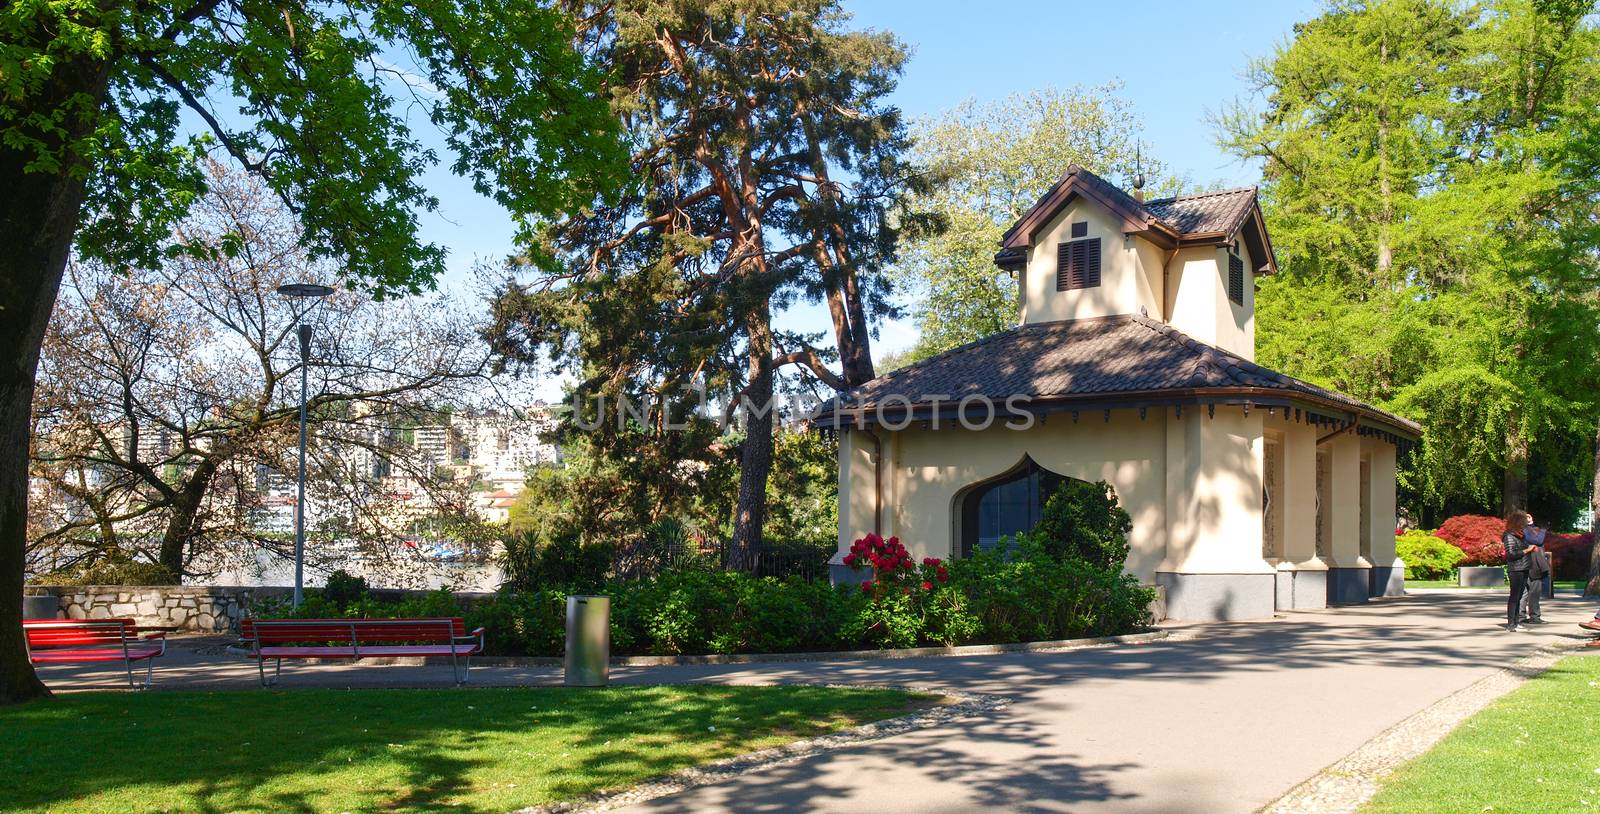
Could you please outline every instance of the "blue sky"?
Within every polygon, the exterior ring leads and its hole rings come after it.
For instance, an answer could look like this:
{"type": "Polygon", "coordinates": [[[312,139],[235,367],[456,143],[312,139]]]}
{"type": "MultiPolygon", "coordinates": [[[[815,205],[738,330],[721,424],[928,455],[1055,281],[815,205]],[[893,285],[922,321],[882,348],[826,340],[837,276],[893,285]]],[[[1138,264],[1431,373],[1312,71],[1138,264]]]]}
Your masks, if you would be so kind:
{"type": "MultiPolygon", "coordinates": [[[[1235,162],[1216,148],[1206,114],[1250,92],[1240,75],[1250,59],[1266,55],[1291,35],[1293,23],[1316,16],[1322,3],[1305,0],[1211,0],[1205,3],[1159,2],[1132,5],[1072,2],[1005,3],[939,2],[904,0],[845,0],[858,27],[891,31],[914,50],[893,100],[912,118],[933,116],[969,98],[986,101],[1045,86],[1095,85],[1118,79],[1144,122],[1146,149],[1195,183],[1237,186],[1257,183],[1258,167],[1235,162]]],[[[424,237],[450,248],[452,273],[441,284],[448,289],[463,286],[473,260],[498,258],[512,251],[510,222],[496,204],[475,194],[467,184],[440,167],[428,180],[441,201],[440,213],[422,216],[424,237]]],[[[819,306],[800,305],[779,317],[781,327],[811,332],[827,330],[826,312],[819,306]]],[[[903,349],[915,341],[915,330],[907,321],[881,325],[877,354],[903,349]]],[[[547,399],[560,396],[552,381],[539,389],[547,399]]]]}

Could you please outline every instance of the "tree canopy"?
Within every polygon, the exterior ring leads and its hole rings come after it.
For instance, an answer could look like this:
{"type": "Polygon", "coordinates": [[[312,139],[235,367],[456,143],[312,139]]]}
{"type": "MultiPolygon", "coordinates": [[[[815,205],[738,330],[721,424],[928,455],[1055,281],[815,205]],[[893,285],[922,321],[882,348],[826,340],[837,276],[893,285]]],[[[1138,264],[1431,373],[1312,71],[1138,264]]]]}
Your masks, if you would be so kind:
{"type": "Polygon", "coordinates": [[[607,86],[616,116],[634,145],[631,170],[640,183],[612,205],[599,200],[545,229],[496,303],[495,347],[512,363],[546,358],[581,375],[578,397],[607,396],[611,406],[592,439],[601,456],[634,459],[646,449],[679,449],[671,459],[701,459],[711,437],[669,427],[716,419],[684,408],[686,390],[697,389],[727,403],[742,425],[733,539],[734,554],[761,542],[780,372],[795,369],[830,392],[872,379],[871,320],[890,309],[881,269],[892,258],[899,231],[916,219],[894,216],[901,191],[916,180],[901,158],[906,139],[899,111],[886,101],[907,53],[890,35],[850,30],[836,0],[723,0],[711,3],[629,1],[572,5],[583,40],[607,70],[607,86]],[[832,340],[774,329],[773,313],[802,298],[826,303],[832,320],[832,340]],[[622,396],[638,404],[676,403],[643,422],[616,422],[622,396]]]}
{"type": "Polygon", "coordinates": [[[1421,453],[1401,474],[1413,507],[1431,511],[1532,506],[1543,518],[1570,523],[1590,482],[1593,429],[1600,414],[1600,277],[1596,212],[1600,210],[1600,39],[1589,2],[1504,0],[1475,5],[1432,0],[1333,3],[1323,15],[1297,26],[1294,38],[1248,69],[1260,101],[1236,104],[1217,117],[1221,143],[1238,156],[1263,162],[1263,204],[1284,275],[1262,282],[1257,301],[1259,361],[1412,416],[1425,426],[1421,453]]]}
{"type": "MultiPolygon", "coordinates": [[[[335,259],[345,284],[380,296],[425,290],[444,267],[445,250],[418,238],[418,213],[438,206],[421,181],[423,173],[443,159],[413,132],[413,110],[443,134],[455,171],[509,210],[529,232],[548,213],[596,200],[596,190],[616,189],[626,178],[625,154],[606,101],[595,94],[600,74],[573,45],[573,25],[548,3],[504,4],[457,0],[264,3],[257,0],[185,0],[179,3],[63,0],[17,0],[0,9],[0,185],[1,301],[0,346],[10,350],[0,365],[0,595],[19,596],[23,571],[30,408],[40,348],[69,253],[124,268],[151,267],[188,248],[168,240],[172,228],[206,189],[199,158],[217,150],[260,179],[300,221],[302,247],[312,259],[335,259]]],[[[26,658],[20,626],[20,602],[0,601],[0,704],[44,694],[26,658]]]]}

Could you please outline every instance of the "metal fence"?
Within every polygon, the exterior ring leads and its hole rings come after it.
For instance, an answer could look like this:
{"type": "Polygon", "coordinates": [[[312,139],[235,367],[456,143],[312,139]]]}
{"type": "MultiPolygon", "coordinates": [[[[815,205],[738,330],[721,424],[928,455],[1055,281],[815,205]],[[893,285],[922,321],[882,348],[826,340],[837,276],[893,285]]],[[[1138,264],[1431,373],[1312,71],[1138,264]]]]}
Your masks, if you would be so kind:
{"type": "Polygon", "coordinates": [[[699,563],[727,570],[741,570],[757,576],[784,578],[795,576],[807,579],[827,579],[829,575],[828,561],[836,550],[830,545],[791,543],[765,543],[747,552],[743,562],[733,562],[726,540],[704,540],[662,544],[644,541],[626,546],[617,552],[613,568],[616,576],[629,579],[646,578],[676,565],[699,563]]]}

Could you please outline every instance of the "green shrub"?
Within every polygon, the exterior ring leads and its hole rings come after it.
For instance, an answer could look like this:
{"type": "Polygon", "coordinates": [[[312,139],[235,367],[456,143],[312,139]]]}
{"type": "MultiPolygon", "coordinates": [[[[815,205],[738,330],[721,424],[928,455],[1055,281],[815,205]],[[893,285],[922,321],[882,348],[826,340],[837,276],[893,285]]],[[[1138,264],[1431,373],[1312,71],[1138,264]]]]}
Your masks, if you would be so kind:
{"type": "Polygon", "coordinates": [[[1129,553],[1128,535],[1132,527],[1131,517],[1120,506],[1113,487],[1103,481],[1092,483],[1070,478],[1063,481],[1045,503],[1038,523],[1029,534],[1041,544],[1049,555],[1060,560],[1078,560],[1103,568],[1122,568],[1129,553]]]}
{"type": "Polygon", "coordinates": [[[368,590],[368,584],[363,577],[354,576],[342,569],[338,569],[331,573],[320,591],[321,596],[341,611],[364,597],[368,590]]]}
{"type": "Polygon", "coordinates": [[[1432,580],[1449,578],[1455,567],[1468,557],[1460,548],[1423,530],[1412,530],[1396,537],[1396,554],[1406,565],[1406,578],[1416,580],[1432,580]]]}
{"type": "Polygon", "coordinates": [[[501,562],[506,575],[506,585],[518,590],[539,590],[561,587],[568,588],[577,593],[595,593],[604,584],[614,556],[614,547],[606,545],[583,543],[579,531],[571,529],[557,532],[547,539],[545,535],[531,531],[505,539],[501,562]]]}

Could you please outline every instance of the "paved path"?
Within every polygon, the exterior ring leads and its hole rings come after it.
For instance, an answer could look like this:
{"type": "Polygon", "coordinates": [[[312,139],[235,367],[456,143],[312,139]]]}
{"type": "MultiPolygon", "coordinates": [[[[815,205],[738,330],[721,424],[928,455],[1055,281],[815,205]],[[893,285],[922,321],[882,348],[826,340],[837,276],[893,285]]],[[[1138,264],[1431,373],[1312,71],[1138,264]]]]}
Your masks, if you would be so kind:
{"type": "MultiPolygon", "coordinates": [[[[1427,594],[1333,611],[1292,613],[1274,621],[1187,628],[1175,640],[1086,651],[875,661],[617,669],[613,678],[626,682],[816,682],[951,687],[1004,696],[1013,702],[999,713],[881,740],[640,805],[640,812],[769,811],[957,812],[974,811],[1170,812],[1252,812],[1402,719],[1496,671],[1538,646],[1580,634],[1574,623],[1593,614],[1593,603],[1569,597],[1545,601],[1547,625],[1519,635],[1498,629],[1505,593],[1427,594]]],[[[449,683],[449,668],[318,666],[285,670],[285,686],[409,686],[449,683]]],[[[159,670],[158,687],[249,688],[255,670],[231,658],[178,652],[159,670]]],[[[560,677],[550,668],[474,668],[474,684],[553,683],[560,677]]],[[[105,678],[74,667],[45,671],[47,681],[75,684],[105,678]]]]}

